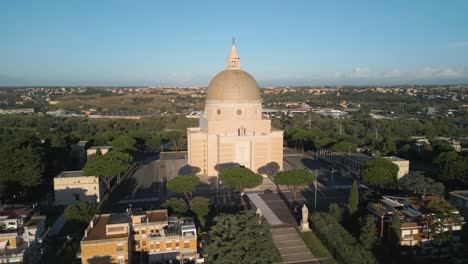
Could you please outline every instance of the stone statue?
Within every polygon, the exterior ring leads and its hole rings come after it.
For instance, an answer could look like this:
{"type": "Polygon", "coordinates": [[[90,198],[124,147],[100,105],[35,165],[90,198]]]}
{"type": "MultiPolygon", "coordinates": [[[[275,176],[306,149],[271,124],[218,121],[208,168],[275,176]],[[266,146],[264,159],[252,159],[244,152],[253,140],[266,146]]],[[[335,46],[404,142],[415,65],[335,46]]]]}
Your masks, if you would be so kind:
{"type": "Polygon", "coordinates": [[[259,207],[258,209],[257,207],[256,214],[257,215],[260,217],[262,217],[262,213],[259,207]]]}
{"type": "Polygon", "coordinates": [[[304,204],[302,208],[302,218],[301,222],[300,227],[301,232],[310,231],[310,229],[308,219],[309,211],[306,205],[304,204]]]}
{"type": "Polygon", "coordinates": [[[304,204],[302,208],[302,221],[304,222],[308,222],[308,219],[309,211],[306,205],[304,204]]]}

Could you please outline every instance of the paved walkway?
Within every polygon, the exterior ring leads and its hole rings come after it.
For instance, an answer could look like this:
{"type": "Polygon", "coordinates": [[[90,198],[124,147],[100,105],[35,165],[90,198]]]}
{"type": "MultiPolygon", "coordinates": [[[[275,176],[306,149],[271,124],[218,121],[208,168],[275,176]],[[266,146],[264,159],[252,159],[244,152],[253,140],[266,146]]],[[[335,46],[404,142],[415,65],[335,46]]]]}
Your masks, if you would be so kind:
{"type": "Polygon", "coordinates": [[[247,195],[252,202],[255,206],[255,207],[259,208],[263,216],[267,221],[270,225],[275,226],[280,225],[284,225],[284,224],[261,198],[258,193],[248,193],[247,195]]]}
{"type": "Polygon", "coordinates": [[[247,195],[253,204],[261,211],[263,216],[272,227],[273,242],[280,253],[285,264],[293,263],[296,264],[305,264],[318,263],[316,257],[314,257],[310,250],[295,229],[296,223],[285,203],[278,203],[278,206],[273,207],[275,213],[258,193],[248,193],[247,195]],[[278,216],[275,212],[280,214],[278,216]]]}

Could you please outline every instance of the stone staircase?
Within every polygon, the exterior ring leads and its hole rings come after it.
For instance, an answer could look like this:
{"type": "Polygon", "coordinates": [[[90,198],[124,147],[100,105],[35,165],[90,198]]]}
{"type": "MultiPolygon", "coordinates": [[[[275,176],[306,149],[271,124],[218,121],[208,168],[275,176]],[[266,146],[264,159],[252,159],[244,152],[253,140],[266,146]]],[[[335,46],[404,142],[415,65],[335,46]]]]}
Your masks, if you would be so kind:
{"type": "Polygon", "coordinates": [[[273,242],[280,253],[285,264],[289,263],[302,264],[317,263],[315,258],[312,254],[307,246],[299,235],[294,227],[278,227],[272,229],[273,242]]]}

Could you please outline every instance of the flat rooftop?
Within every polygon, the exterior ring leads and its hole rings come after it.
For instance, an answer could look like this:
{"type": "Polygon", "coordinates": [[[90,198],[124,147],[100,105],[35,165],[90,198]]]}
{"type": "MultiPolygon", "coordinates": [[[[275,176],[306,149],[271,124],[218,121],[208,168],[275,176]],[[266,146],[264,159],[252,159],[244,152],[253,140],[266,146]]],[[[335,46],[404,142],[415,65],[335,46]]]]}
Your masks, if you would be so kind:
{"type": "Polygon", "coordinates": [[[57,178],[74,177],[78,177],[83,176],[83,171],[63,171],[59,173],[56,177],[57,178]]]}
{"type": "Polygon", "coordinates": [[[101,149],[111,149],[114,147],[112,146],[93,146],[87,149],[90,150],[97,150],[98,148],[101,149]]]}
{"type": "Polygon", "coordinates": [[[129,223],[131,219],[127,213],[117,213],[115,214],[110,214],[107,224],[118,224],[129,223]]]}
{"type": "Polygon", "coordinates": [[[167,222],[168,220],[168,211],[166,210],[155,210],[151,211],[147,211],[146,213],[146,216],[149,220],[149,222],[167,222]]]}
{"type": "Polygon", "coordinates": [[[94,219],[93,218],[94,223],[94,227],[89,229],[87,233],[87,236],[83,238],[83,241],[104,240],[102,239],[105,239],[126,238],[130,235],[127,233],[124,234],[106,235],[106,225],[108,224],[110,217],[110,215],[101,215],[94,219]]]}
{"type": "Polygon", "coordinates": [[[24,224],[25,228],[26,227],[38,226],[41,222],[45,221],[46,217],[44,216],[32,216],[30,220],[29,220],[25,223],[24,224]]]}
{"type": "Polygon", "coordinates": [[[468,190],[462,190],[458,191],[455,191],[451,192],[451,194],[459,196],[466,198],[468,198],[468,190]]]}

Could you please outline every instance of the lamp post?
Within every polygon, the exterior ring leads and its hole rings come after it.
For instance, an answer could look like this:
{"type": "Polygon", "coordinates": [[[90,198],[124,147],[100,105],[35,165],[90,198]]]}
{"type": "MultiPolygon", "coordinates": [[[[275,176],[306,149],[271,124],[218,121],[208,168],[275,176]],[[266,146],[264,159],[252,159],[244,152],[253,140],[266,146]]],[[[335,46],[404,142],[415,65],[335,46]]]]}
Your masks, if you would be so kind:
{"type": "Polygon", "coordinates": [[[316,170],[315,185],[315,189],[314,187],[315,191],[315,195],[314,193],[315,198],[314,203],[314,209],[316,209],[317,203],[317,182],[318,174],[318,170],[316,170]]]}
{"type": "Polygon", "coordinates": [[[331,170],[331,180],[333,182],[331,182],[333,186],[334,182],[334,177],[333,176],[335,171],[336,171],[333,167],[331,170]]]}
{"type": "Polygon", "coordinates": [[[219,215],[219,174],[216,179],[216,203],[217,215],[219,215]]]}

